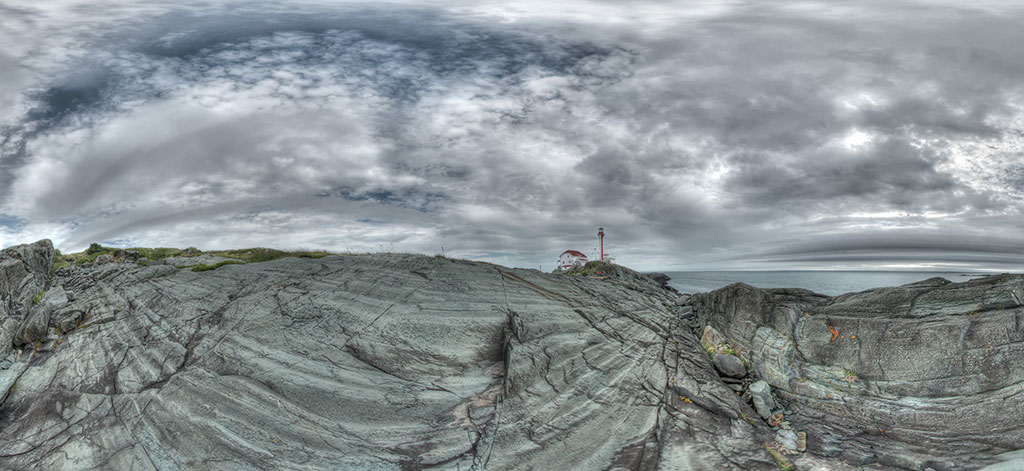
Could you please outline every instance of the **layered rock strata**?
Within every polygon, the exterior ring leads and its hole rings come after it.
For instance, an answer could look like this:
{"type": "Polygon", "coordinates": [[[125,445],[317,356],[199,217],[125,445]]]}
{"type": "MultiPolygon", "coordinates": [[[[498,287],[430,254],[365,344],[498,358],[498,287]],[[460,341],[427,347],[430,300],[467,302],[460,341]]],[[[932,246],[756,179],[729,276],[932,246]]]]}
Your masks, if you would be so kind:
{"type": "Polygon", "coordinates": [[[832,297],[795,289],[761,289],[742,284],[692,296],[694,327],[711,326],[726,338],[792,413],[786,418],[806,434],[809,453],[858,465],[884,465],[903,469],[945,471],[977,469],[991,463],[994,455],[1024,448],[1024,276],[998,275],[956,284],[940,277],[899,287],[878,289],[832,297]]]}
{"type": "Polygon", "coordinates": [[[32,342],[9,340],[0,356],[0,469],[270,470],[304,469],[359,470],[474,469],[769,470],[777,467],[761,446],[774,435],[738,395],[720,380],[699,342],[677,317],[676,296],[645,277],[623,268],[607,279],[555,275],[437,257],[406,255],[338,256],[225,266],[202,273],[167,265],[116,263],[51,271],[53,247],[46,241],[7,250],[0,263],[9,282],[2,295],[4,325],[22,326],[34,317],[42,330],[32,342]]]}

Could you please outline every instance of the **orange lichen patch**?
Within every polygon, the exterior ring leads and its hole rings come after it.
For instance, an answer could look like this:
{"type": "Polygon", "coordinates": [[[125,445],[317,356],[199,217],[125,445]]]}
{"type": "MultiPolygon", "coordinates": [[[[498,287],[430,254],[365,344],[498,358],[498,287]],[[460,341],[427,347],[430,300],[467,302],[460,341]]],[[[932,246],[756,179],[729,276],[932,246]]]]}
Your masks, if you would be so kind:
{"type": "Polygon", "coordinates": [[[768,421],[769,425],[775,427],[781,425],[784,417],[782,413],[776,413],[771,415],[768,421]]]}
{"type": "Polygon", "coordinates": [[[680,400],[681,400],[689,404],[692,404],[693,402],[690,398],[683,396],[679,396],[680,400]]]}
{"type": "Polygon", "coordinates": [[[838,329],[837,329],[832,326],[828,326],[828,328],[832,336],[831,341],[835,341],[838,337],[839,333],[838,329]]]}

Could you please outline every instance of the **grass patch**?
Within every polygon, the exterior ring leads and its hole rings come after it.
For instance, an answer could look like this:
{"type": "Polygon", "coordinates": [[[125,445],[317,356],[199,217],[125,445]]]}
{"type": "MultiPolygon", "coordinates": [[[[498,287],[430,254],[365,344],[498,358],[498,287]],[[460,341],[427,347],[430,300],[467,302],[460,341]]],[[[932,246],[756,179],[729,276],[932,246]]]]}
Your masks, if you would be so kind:
{"type": "Polygon", "coordinates": [[[172,257],[181,256],[185,253],[181,249],[173,248],[131,248],[125,250],[138,252],[140,254],[140,258],[145,258],[151,260],[159,260],[172,257]]]}
{"type": "Polygon", "coordinates": [[[233,250],[204,252],[205,254],[230,258],[241,260],[247,263],[256,263],[270,261],[288,257],[309,258],[320,258],[334,254],[327,251],[283,251],[274,249],[262,248],[252,248],[233,250]]]}
{"type": "Polygon", "coordinates": [[[245,262],[233,260],[226,260],[213,264],[203,264],[197,265],[192,267],[192,271],[197,272],[209,271],[226,265],[239,264],[245,264],[245,262]]]}
{"type": "Polygon", "coordinates": [[[574,270],[568,270],[562,273],[574,275],[589,276],[594,276],[609,275],[614,273],[614,267],[610,263],[603,261],[597,260],[588,262],[581,268],[574,270]]]}
{"type": "Polygon", "coordinates": [[[33,306],[38,304],[42,300],[46,293],[46,290],[43,290],[35,295],[33,298],[32,303],[33,306]]]}
{"type": "MultiPolygon", "coordinates": [[[[139,253],[138,264],[144,266],[160,260],[175,257],[195,257],[203,254],[234,259],[230,263],[254,263],[270,261],[288,257],[307,258],[321,258],[335,253],[321,250],[311,251],[307,250],[291,251],[286,251],[264,248],[255,248],[232,250],[210,251],[201,251],[192,246],[186,249],[160,247],[156,248],[127,248],[122,250],[139,253]]],[[[54,269],[73,264],[94,263],[97,257],[106,254],[112,254],[121,249],[103,246],[94,242],[87,250],[79,253],[58,256],[54,263],[54,269]]],[[[229,263],[193,266],[194,271],[202,271],[211,270],[229,263]],[[200,267],[209,267],[196,270],[200,267]]],[[[180,266],[177,268],[189,268],[189,266],[180,266]]]]}
{"type": "Polygon", "coordinates": [[[794,467],[790,460],[780,451],[772,447],[766,445],[764,448],[771,456],[775,462],[779,470],[786,471],[792,471],[794,467]]]}

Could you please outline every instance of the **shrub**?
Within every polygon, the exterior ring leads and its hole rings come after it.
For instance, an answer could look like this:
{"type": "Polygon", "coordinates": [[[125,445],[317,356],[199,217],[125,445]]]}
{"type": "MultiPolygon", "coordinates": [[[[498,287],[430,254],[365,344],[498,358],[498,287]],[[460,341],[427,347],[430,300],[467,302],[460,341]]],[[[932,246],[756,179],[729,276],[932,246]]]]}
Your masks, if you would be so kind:
{"type": "Polygon", "coordinates": [[[98,255],[106,252],[104,247],[97,243],[92,243],[86,251],[85,253],[88,255],[98,255]]]}

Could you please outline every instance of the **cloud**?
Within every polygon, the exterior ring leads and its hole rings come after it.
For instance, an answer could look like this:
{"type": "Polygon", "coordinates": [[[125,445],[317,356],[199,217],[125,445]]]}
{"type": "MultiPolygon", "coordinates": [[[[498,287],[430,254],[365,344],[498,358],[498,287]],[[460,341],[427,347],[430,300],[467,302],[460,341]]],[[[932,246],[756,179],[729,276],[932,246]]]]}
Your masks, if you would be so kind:
{"type": "Polygon", "coordinates": [[[1024,52],[1005,45],[1021,42],[1021,10],[997,4],[955,9],[907,4],[775,5],[575,1],[558,4],[436,1],[416,5],[289,2],[285,4],[84,2],[65,0],[28,8],[3,6],[0,40],[15,45],[0,56],[0,132],[0,244],[47,236],[69,251],[99,240],[131,245],[193,245],[210,248],[246,245],[439,252],[522,266],[548,265],[567,246],[590,252],[597,225],[609,229],[609,249],[626,265],[644,269],[880,266],[890,262],[972,267],[1022,266],[1021,246],[1008,235],[1020,230],[1024,109],[1024,52]]]}

